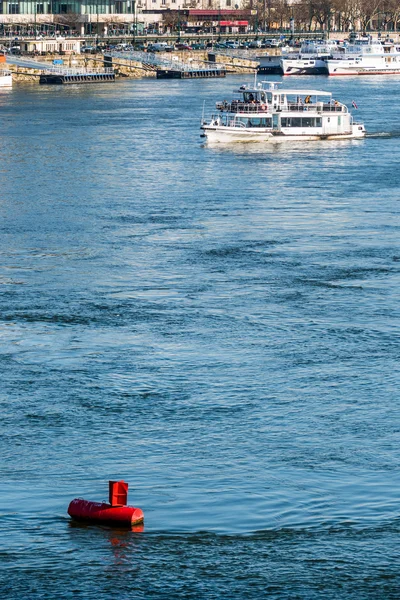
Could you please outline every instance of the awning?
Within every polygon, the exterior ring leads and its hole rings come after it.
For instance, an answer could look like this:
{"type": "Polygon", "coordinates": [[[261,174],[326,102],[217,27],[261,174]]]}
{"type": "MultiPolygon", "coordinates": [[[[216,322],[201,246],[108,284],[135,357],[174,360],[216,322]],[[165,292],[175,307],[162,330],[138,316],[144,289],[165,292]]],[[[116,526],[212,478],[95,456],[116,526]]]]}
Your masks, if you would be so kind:
{"type": "Polygon", "coordinates": [[[220,26],[246,26],[248,25],[248,21],[220,21],[220,26]]]}
{"type": "Polygon", "coordinates": [[[227,17],[245,17],[251,14],[251,10],[235,10],[221,9],[223,10],[213,9],[204,10],[198,9],[189,9],[188,15],[192,17],[218,17],[222,16],[227,17]]]}

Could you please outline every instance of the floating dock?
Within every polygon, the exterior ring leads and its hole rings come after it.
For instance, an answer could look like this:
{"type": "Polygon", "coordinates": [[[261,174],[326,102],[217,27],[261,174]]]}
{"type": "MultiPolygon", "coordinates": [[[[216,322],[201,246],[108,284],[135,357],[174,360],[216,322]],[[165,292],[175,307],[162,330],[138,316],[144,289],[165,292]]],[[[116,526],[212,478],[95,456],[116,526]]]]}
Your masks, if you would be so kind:
{"type": "Polygon", "coordinates": [[[141,64],[144,69],[155,71],[157,79],[184,79],[207,78],[220,78],[226,76],[226,70],[225,66],[210,64],[206,61],[200,60],[184,62],[179,60],[175,57],[171,58],[155,53],[135,51],[129,52],[111,52],[104,57],[104,64],[111,68],[113,64],[114,59],[135,62],[141,64]]]}
{"type": "Polygon", "coordinates": [[[226,70],[222,68],[218,69],[200,69],[190,70],[168,69],[157,69],[156,74],[157,79],[182,79],[205,78],[220,78],[226,76],[226,70]]]}
{"type": "Polygon", "coordinates": [[[55,85],[66,84],[75,84],[113,82],[115,81],[115,73],[112,67],[100,70],[72,69],[57,69],[47,70],[40,75],[39,80],[39,84],[51,84],[55,85]]]}

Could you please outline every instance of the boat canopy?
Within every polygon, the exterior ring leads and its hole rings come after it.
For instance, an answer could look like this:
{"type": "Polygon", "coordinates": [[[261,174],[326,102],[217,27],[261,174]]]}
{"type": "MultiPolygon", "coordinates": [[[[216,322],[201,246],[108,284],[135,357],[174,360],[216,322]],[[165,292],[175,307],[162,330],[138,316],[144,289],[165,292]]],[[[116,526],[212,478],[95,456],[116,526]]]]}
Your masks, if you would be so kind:
{"type": "Polygon", "coordinates": [[[280,94],[288,95],[305,96],[303,95],[316,96],[324,96],[331,97],[332,93],[330,92],[313,90],[309,90],[285,89],[279,89],[275,90],[272,90],[280,94]]]}
{"type": "Polygon", "coordinates": [[[234,90],[234,93],[241,93],[245,92],[250,93],[255,93],[263,91],[272,92],[287,96],[291,95],[300,96],[319,96],[332,97],[332,93],[330,92],[318,90],[290,89],[279,88],[278,86],[281,82],[271,82],[263,81],[262,84],[269,84],[269,87],[265,87],[260,84],[254,85],[250,85],[244,84],[238,89],[234,90]]]}

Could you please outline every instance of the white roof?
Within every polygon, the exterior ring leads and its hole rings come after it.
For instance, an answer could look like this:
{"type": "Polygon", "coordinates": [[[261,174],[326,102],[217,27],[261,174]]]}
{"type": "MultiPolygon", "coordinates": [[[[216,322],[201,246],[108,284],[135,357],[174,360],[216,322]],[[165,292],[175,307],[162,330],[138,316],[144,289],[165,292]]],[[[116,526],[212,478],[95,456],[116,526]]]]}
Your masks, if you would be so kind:
{"type": "Polygon", "coordinates": [[[317,95],[324,96],[332,96],[331,92],[312,90],[299,90],[293,89],[289,90],[285,89],[279,89],[275,90],[272,90],[278,93],[289,95],[298,95],[300,96],[305,95],[309,95],[313,96],[317,95]]]}
{"type": "Polygon", "coordinates": [[[315,96],[332,96],[331,92],[322,91],[318,90],[307,90],[287,89],[277,88],[273,89],[257,87],[243,87],[238,89],[234,90],[235,93],[239,92],[240,93],[246,92],[250,93],[263,92],[271,92],[279,94],[289,95],[308,96],[306,95],[315,96]]]}

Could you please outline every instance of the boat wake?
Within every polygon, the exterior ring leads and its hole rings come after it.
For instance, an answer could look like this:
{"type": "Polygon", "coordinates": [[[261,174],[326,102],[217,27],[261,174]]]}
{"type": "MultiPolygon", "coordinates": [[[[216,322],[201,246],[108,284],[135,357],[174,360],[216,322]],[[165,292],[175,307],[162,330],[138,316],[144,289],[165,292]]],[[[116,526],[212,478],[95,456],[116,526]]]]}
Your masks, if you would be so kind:
{"type": "Polygon", "coordinates": [[[391,132],[382,132],[366,133],[365,137],[372,138],[399,138],[400,136],[400,131],[395,131],[391,132]]]}

